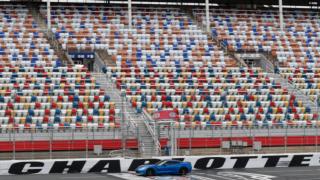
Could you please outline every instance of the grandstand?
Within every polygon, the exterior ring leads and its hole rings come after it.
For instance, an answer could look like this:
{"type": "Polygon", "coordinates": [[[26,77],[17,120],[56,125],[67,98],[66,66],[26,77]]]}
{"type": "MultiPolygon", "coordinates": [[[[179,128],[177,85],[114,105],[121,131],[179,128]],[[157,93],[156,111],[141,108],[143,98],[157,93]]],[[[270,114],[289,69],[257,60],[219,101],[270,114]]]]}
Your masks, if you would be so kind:
{"type": "Polygon", "coordinates": [[[89,3],[75,3],[7,2],[0,4],[0,44],[0,80],[1,84],[0,91],[0,152],[7,153],[14,152],[67,151],[92,151],[95,145],[101,145],[104,150],[135,149],[142,156],[162,155],[168,147],[172,154],[182,154],[175,149],[189,149],[196,148],[206,151],[208,147],[214,153],[222,153],[223,144],[238,142],[234,147],[244,149],[247,153],[254,151],[257,143],[276,152],[293,147],[298,147],[292,151],[302,151],[313,146],[316,151],[318,143],[318,97],[320,93],[319,72],[320,43],[319,38],[320,21],[318,7],[301,1],[294,2],[305,8],[291,8],[291,2],[284,1],[285,8],[276,6],[277,2],[267,1],[262,4],[248,4],[244,0],[241,4],[231,1],[210,1],[210,9],[204,7],[204,2],[182,1],[178,3],[173,2],[155,7],[146,1],[133,4],[121,1],[93,1],[89,3]],[[165,121],[157,121],[154,115],[165,110],[175,113],[174,117],[165,121]]]}

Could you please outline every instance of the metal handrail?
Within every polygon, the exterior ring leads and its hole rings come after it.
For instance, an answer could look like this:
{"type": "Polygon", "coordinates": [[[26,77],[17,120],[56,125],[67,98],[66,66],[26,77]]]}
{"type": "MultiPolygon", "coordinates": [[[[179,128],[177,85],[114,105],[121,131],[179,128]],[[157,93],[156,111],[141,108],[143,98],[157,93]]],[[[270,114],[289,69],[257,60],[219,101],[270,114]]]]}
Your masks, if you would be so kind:
{"type": "MultiPolygon", "coordinates": [[[[309,96],[307,96],[301,92],[299,88],[298,88],[291,84],[294,82],[287,80],[289,79],[284,78],[282,79],[286,79],[285,80],[286,85],[293,89],[295,93],[296,93],[300,96],[305,97],[307,97],[310,104],[314,106],[313,107],[317,108],[317,103],[316,103],[312,100],[311,100],[309,96]]],[[[278,76],[280,76],[279,74],[278,76]]]]}
{"type": "MultiPolygon", "coordinates": [[[[151,135],[153,139],[154,143],[155,151],[156,151],[157,155],[161,155],[161,145],[155,131],[154,132],[153,128],[151,128],[150,123],[151,121],[155,122],[150,115],[149,115],[144,109],[142,113],[145,118],[144,117],[144,122],[147,128],[147,129],[151,135]]],[[[155,123],[154,122],[154,125],[155,127],[155,123]]]]}

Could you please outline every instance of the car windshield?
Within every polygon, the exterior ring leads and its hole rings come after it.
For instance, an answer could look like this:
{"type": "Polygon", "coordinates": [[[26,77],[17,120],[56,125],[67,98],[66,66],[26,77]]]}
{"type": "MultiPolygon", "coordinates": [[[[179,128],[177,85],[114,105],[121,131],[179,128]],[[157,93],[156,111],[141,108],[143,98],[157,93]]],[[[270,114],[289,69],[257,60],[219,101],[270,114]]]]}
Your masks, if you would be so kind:
{"type": "Polygon", "coordinates": [[[157,161],[156,165],[162,165],[166,163],[168,161],[163,160],[158,162],[157,161]]]}

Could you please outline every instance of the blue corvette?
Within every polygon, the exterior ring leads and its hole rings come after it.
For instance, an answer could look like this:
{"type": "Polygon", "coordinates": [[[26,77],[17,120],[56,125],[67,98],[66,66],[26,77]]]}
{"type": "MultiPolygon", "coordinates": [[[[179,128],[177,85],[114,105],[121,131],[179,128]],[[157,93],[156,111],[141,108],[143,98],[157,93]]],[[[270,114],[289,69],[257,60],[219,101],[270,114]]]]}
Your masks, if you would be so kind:
{"type": "Polygon", "coordinates": [[[165,175],[186,175],[186,174],[191,172],[192,170],[192,166],[190,162],[183,162],[175,160],[164,160],[159,162],[155,164],[142,165],[140,166],[135,170],[138,175],[146,176],[165,175]]]}

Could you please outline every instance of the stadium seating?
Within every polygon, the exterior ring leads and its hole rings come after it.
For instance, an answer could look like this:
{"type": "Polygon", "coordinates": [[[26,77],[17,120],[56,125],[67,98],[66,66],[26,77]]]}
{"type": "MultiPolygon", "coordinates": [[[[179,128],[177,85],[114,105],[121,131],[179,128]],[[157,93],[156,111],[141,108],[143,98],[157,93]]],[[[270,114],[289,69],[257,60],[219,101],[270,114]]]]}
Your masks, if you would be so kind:
{"type": "MultiPolygon", "coordinates": [[[[299,10],[284,10],[284,32],[279,29],[278,10],[245,10],[225,9],[213,8],[211,17],[212,35],[221,41],[229,50],[237,52],[257,52],[268,53],[275,58],[281,67],[278,72],[292,84],[309,98],[316,104],[318,93],[320,90],[320,86],[318,86],[318,73],[320,53],[319,28],[318,20],[316,12],[299,10]]],[[[203,23],[205,23],[204,9],[194,9],[194,15],[203,23]]]]}
{"type": "MultiPolygon", "coordinates": [[[[257,125],[264,126],[276,125],[314,124],[317,118],[317,114],[312,114],[309,107],[303,107],[302,102],[296,100],[295,96],[290,94],[259,68],[242,68],[236,67],[236,61],[225,55],[222,50],[204,34],[188,16],[173,8],[161,9],[135,8],[133,12],[133,29],[127,29],[126,9],[114,7],[102,7],[90,5],[92,6],[70,6],[62,8],[58,6],[53,7],[53,30],[56,36],[66,49],[78,51],[91,51],[95,49],[106,49],[116,63],[116,67],[106,67],[105,71],[108,77],[113,78],[118,88],[125,92],[132,106],[140,113],[144,108],[151,114],[158,110],[167,109],[175,111],[177,115],[177,125],[185,127],[194,125],[203,127],[213,125],[257,125]]],[[[44,16],[44,7],[41,8],[44,16]]]]}
{"type": "MultiPolygon", "coordinates": [[[[177,113],[177,122],[183,126],[194,123],[203,126],[214,124],[227,124],[231,125],[246,124],[257,124],[261,125],[306,123],[311,124],[317,119],[317,115],[311,113],[310,107],[305,107],[290,94],[259,68],[236,68],[236,61],[226,55],[192,20],[189,16],[174,8],[167,9],[135,7],[133,13],[133,29],[128,29],[127,10],[121,7],[104,7],[92,5],[84,6],[71,5],[67,7],[58,5],[52,7],[52,29],[63,48],[69,51],[93,51],[97,49],[105,49],[112,56],[112,60],[116,63],[116,67],[107,67],[105,71],[109,77],[113,79],[119,89],[123,90],[134,108],[140,113],[144,107],[150,114],[161,109],[171,109],[177,113]]],[[[220,38],[231,50],[240,51],[271,52],[285,66],[294,66],[301,65],[307,61],[294,61],[289,59],[298,53],[298,48],[291,50],[298,45],[291,37],[303,35],[295,31],[279,32],[276,12],[265,13],[257,11],[255,17],[251,11],[239,11],[215,9],[212,17],[213,27],[212,33],[220,38]],[[249,18],[250,22],[240,21],[249,18]],[[227,12],[225,16],[222,11],[227,12]]],[[[193,10],[198,17],[202,18],[203,10],[193,10]]],[[[43,5],[40,10],[43,16],[47,16],[43,5]]],[[[293,15],[288,21],[295,21],[293,15]]],[[[292,26],[296,25],[292,22],[292,26]]]]}
{"type": "Polygon", "coordinates": [[[115,108],[115,105],[100,87],[91,76],[84,67],[40,67],[36,66],[32,67],[16,67],[0,66],[0,115],[1,117],[0,122],[2,129],[14,125],[24,128],[36,127],[37,128],[49,128],[46,126],[52,126],[56,128],[61,127],[81,127],[89,122],[90,126],[115,126],[115,117],[119,110],[115,108]]]}
{"type": "MultiPolygon", "coordinates": [[[[292,94],[261,69],[254,67],[240,67],[237,61],[220,47],[225,46],[231,52],[257,52],[268,53],[280,63],[279,72],[312,100],[316,101],[320,93],[320,67],[318,61],[320,55],[319,22],[314,12],[296,11],[285,11],[285,32],[280,32],[277,11],[269,10],[240,10],[212,8],[211,20],[212,34],[219,42],[214,40],[204,32],[190,16],[176,7],[154,7],[134,6],[132,13],[133,27],[129,29],[127,8],[123,6],[114,6],[62,4],[53,4],[51,14],[52,31],[64,50],[71,54],[92,54],[97,50],[105,50],[115,65],[102,68],[106,74],[125,95],[128,102],[138,113],[145,111],[152,115],[157,111],[168,110],[175,112],[175,127],[179,129],[179,148],[202,147],[220,147],[223,140],[244,140],[251,146],[254,140],[262,142],[262,146],[303,145],[317,144],[315,136],[298,130],[296,134],[291,135],[286,131],[276,129],[283,127],[315,127],[320,125],[317,114],[307,107],[292,94]],[[214,129],[231,128],[242,133],[235,134],[231,131],[216,137],[214,129]],[[259,135],[254,137],[250,129],[250,135],[242,128],[251,126],[268,127],[268,129],[254,129],[259,135]],[[269,132],[261,136],[262,131],[269,132]],[[210,141],[211,145],[204,143],[210,141]]],[[[0,5],[0,132],[7,135],[0,142],[3,146],[0,151],[6,151],[91,150],[97,143],[105,149],[122,149],[124,140],[127,148],[138,148],[142,145],[138,128],[127,126],[129,132],[125,133],[118,122],[120,111],[110,97],[87,69],[82,66],[63,66],[44,33],[40,29],[26,6],[20,5],[0,5]],[[10,132],[15,128],[31,134],[31,141],[21,133],[16,142],[12,144],[10,132]],[[56,140],[43,138],[41,133],[48,134],[47,129],[53,129],[58,134],[56,140]],[[81,129],[94,129],[86,134],[81,129]],[[98,129],[113,129],[113,132],[102,131],[98,129]],[[33,132],[39,132],[38,136],[33,136],[33,132]],[[61,137],[72,133],[72,137],[61,137]],[[64,131],[71,128],[75,131],[64,131]]],[[[205,22],[204,9],[194,9],[193,12],[198,21],[205,22]]],[[[46,7],[44,3],[40,8],[41,15],[46,18],[46,7]]],[[[163,137],[159,140],[163,148],[169,143],[163,137]]],[[[168,126],[164,125],[161,133],[169,131],[168,126]]]]}
{"type": "Polygon", "coordinates": [[[115,103],[110,102],[110,98],[90,74],[84,66],[76,66],[70,67],[62,66],[60,61],[48,42],[44,34],[40,31],[31,14],[25,6],[21,5],[1,5],[0,20],[0,129],[3,131],[14,127],[23,130],[33,128],[44,129],[53,128],[57,129],[65,127],[74,128],[90,127],[91,128],[108,128],[119,127],[119,124],[115,120],[120,110],[115,108],[115,103]]]}
{"type": "Polygon", "coordinates": [[[1,12],[0,13],[0,64],[21,65],[28,66],[36,64],[46,66],[44,65],[53,66],[60,65],[61,63],[58,59],[53,50],[51,49],[49,44],[41,31],[39,31],[38,26],[33,19],[27,8],[22,5],[14,5],[10,6],[6,5],[2,5],[0,8],[1,12]]]}
{"type": "MultiPolygon", "coordinates": [[[[183,66],[188,65],[202,66],[206,65],[213,66],[234,66],[236,61],[224,55],[223,51],[219,49],[215,43],[202,33],[187,15],[183,14],[177,9],[173,8],[165,9],[136,8],[133,12],[133,29],[127,29],[126,9],[114,7],[88,6],[72,6],[64,7],[62,11],[60,6],[53,7],[52,29],[65,49],[69,51],[92,51],[95,49],[106,49],[118,66],[172,66],[179,65],[183,66]]],[[[45,16],[45,7],[41,7],[42,14],[45,16]]]]}
{"type": "Polygon", "coordinates": [[[294,125],[303,123],[314,124],[317,118],[317,114],[312,114],[310,108],[302,106],[302,102],[296,100],[295,96],[290,94],[271,78],[259,68],[210,68],[206,67],[198,68],[190,68],[186,67],[176,68],[165,68],[161,67],[147,68],[123,68],[109,67],[106,71],[107,75],[112,78],[119,88],[126,92],[128,101],[140,112],[144,108],[151,114],[159,110],[172,110],[178,115],[176,118],[179,126],[200,126],[204,127],[214,125],[242,126],[245,125],[265,125],[269,126],[274,125],[294,125]]]}
{"type": "Polygon", "coordinates": [[[280,72],[283,77],[287,79],[292,83],[301,91],[311,99],[312,101],[317,102],[318,98],[320,94],[320,69],[318,68],[286,68],[284,67],[279,69],[280,72]]]}
{"type": "MultiPolygon", "coordinates": [[[[288,67],[319,67],[319,63],[320,51],[319,37],[320,37],[317,13],[312,11],[290,10],[284,11],[284,29],[283,33],[280,29],[277,10],[244,10],[226,9],[212,8],[210,12],[212,12],[210,18],[212,29],[212,35],[218,38],[231,51],[246,52],[266,52],[277,58],[281,66],[288,67]]],[[[201,22],[205,23],[204,9],[195,9],[194,14],[198,17],[201,22]]]]}

